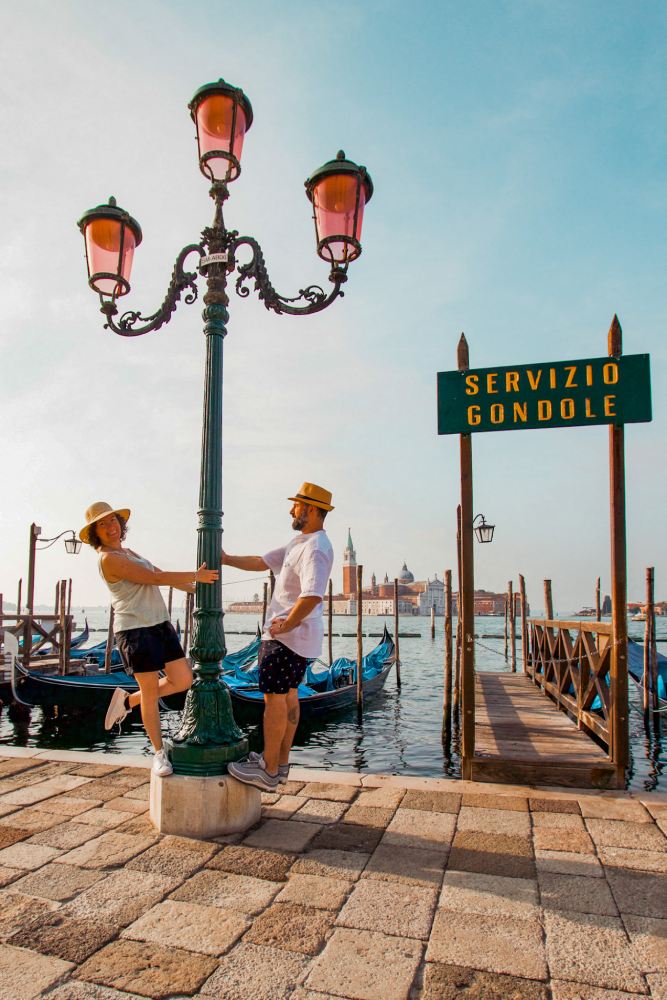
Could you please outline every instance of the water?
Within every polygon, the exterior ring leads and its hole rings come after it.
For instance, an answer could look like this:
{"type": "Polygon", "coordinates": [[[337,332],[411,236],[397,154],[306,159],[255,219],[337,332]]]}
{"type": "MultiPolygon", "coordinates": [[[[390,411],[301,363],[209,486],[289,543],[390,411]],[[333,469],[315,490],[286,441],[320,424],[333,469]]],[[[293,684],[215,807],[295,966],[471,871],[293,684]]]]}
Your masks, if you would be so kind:
{"type": "MultiPolygon", "coordinates": [[[[444,619],[436,619],[436,640],[430,638],[430,618],[403,616],[400,622],[400,632],[418,632],[420,637],[400,639],[402,690],[398,691],[394,669],[390,672],[384,691],[366,703],[363,721],[359,724],[355,708],[336,714],[329,722],[300,727],[292,757],[294,764],[333,770],[460,778],[460,761],[455,740],[448,756],[441,740],[442,727],[444,619]]],[[[128,724],[120,736],[105,733],[98,715],[87,718],[50,717],[37,708],[31,710],[29,719],[12,717],[6,708],[0,717],[0,744],[125,753],[149,754],[150,748],[141,724],[128,724]]],[[[641,693],[633,681],[629,680],[631,761],[627,779],[628,788],[647,790],[667,787],[663,772],[666,761],[664,743],[645,731],[641,711],[641,693]]],[[[502,618],[482,617],[476,619],[476,666],[482,670],[506,671],[502,618]]],[[[256,623],[254,616],[229,613],[225,616],[228,650],[232,652],[247,644],[252,636],[233,633],[254,631],[256,623]]],[[[336,633],[355,633],[355,618],[334,615],[333,656],[356,657],[356,638],[352,635],[336,637],[336,633]]],[[[105,611],[87,612],[89,625],[102,631],[91,633],[90,646],[105,638],[108,619],[105,611]]],[[[364,633],[380,633],[385,620],[380,617],[364,618],[364,633]]],[[[174,733],[179,725],[177,713],[163,715],[165,734],[174,733]]],[[[261,733],[256,726],[247,728],[252,749],[261,749],[261,733]]],[[[629,632],[634,638],[643,639],[644,624],[629,622],[629,632]]],[[[657,617],[657,637],[667,639],[667,621],[657,617]]],[[[366,636],[363,651],[369,651],[380,639],[366,636]]],[[[520,644],[517,640],[517,670],[521,670],[520,644]]],[[[174,610],[174,619],[184,620],[182,610],[174,610]]],[[[82,609],[75,609],[77,621],[83,622],[82,609]]],[[[667,715],[663,715],[663,733],[667,723],[667,715]]]]}

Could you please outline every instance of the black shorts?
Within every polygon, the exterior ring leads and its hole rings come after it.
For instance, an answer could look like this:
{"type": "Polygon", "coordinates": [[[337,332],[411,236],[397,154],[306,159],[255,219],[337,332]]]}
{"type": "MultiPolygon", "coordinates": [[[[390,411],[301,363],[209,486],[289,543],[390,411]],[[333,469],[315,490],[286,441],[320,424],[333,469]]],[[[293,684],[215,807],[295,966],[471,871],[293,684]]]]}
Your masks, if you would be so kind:
{"type": "Polygon", "coordinates": [[[259,689],[261,693],[287,694],[290,689],[298,687],[302,680],[308,664],[309,660],[297,654],[276,640],[263,640],[260,645],[258,657],[259,673],[259,689]]]}
{"type": "Polygon", "coordinates": [[[156,625],[126,630],[116,633],[116,643],[125,667],[129,673],[153,672],[164,669],[165,664],[185,657],[183,649],[171,622],[166,621],[156,625]]]}

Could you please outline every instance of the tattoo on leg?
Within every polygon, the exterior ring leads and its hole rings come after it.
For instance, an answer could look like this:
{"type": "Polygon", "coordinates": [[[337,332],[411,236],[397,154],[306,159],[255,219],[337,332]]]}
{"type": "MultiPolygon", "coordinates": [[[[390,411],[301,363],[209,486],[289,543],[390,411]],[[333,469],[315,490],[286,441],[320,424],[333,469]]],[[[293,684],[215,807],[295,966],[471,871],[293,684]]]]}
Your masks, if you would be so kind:
{"type": "Polygon", "coordinates": [[[288,720],[290,724],[295,725],[298,721],[298,708],[290,708],[288,711],[288,720]]]}

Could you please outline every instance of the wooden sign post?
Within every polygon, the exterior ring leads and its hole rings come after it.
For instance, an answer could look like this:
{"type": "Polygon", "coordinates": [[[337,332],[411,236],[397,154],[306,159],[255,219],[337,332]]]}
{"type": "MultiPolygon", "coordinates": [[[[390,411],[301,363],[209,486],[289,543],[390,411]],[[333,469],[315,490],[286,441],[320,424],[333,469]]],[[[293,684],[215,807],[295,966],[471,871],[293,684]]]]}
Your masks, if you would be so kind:
{"type": "MultiPolygon", "coordinates": [[[[462,334],[457,347],[457,370],[437,373],[438,434],[459,434],[461,487],[459,556],[460,574],[462,742],[462,774],[465,779],[472,776],[475,716],[474,693],[474,610],[472,433],[607,424],[609,430],[611,538],[612,646],[609,680],[611,697],[609,757],[615,766],[620,785],[628,759],[627,604],[624,456],[624,424],[651,421],[650,360],[648,354],[622,355],[622,329],[615,315],[608,334],[608,352],[606,357],[470,370],[467,338],[462,334]]],[[[514,596],[510,594],[510,628],[515,622],[514,596]]],[[[554,613],[547,608],[547,620],[554,613]]]]}

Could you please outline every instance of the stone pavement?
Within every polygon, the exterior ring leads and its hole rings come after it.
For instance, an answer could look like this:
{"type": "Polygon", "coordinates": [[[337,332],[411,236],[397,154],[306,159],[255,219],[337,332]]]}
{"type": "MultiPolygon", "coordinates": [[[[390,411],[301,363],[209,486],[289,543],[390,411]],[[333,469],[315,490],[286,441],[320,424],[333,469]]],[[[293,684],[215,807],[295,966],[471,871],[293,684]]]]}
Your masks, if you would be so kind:
{"type": "Polygon", "coordinates": [[[203,1000],[322,1000],[336,996],[361,1000],[437,1000],[458,997],[492,1000],[619,1000],[642,995],[667,999],[667,795],[545,790],[432,779],[402,778],[297,770],[282,795],[266,795],[261,823],[245,835],[203,842],[156,834],[147,818],[149,775],[144,761],[105,755],[2,749],[0,768],[0,999],[108,1000],[199,997],[203,1000]]]}

